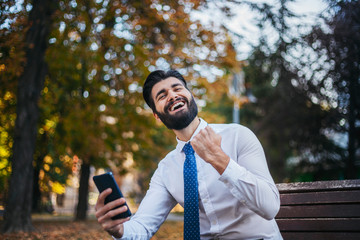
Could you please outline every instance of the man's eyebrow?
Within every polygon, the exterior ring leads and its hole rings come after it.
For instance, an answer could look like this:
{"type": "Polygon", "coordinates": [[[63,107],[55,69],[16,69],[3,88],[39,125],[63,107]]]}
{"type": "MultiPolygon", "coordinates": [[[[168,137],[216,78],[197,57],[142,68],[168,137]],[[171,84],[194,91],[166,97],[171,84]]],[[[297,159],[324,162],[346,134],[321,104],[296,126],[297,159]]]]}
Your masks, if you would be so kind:
{"type": "Polygon", "coordinates": [[[164,90],[166,89],[162,89],[156,94],[155,99],[159,98],[158,97],[158,96],[167,91],[164,90]]]}
{"type": "Polygon", "coordinates": [[[180,83],[175,83],[170,86],[173,88],[174,88],[180,85],[180,86],[184,86],[180,83]]]}
{"type": "MultiPolygon", "coordinates": [[[[162,89],[156,94],[155,99],[159,98],[158,97],[158,96],[167,91],[164,89],[162,89]]],[[[182,87],[184,86],[180,83],[175,83],[171,85],[171,88],[174,88],[178,86],[182,86],[182,87]]]]}

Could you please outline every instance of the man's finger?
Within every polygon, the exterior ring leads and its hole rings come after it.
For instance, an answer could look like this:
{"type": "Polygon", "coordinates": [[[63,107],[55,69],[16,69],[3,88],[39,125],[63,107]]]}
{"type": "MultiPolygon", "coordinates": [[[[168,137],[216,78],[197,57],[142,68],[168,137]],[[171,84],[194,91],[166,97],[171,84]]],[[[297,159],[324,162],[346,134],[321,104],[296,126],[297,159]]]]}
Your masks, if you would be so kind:
{"type": "Polygon", "coordinates": [[[125,204],[125,200],[124,198],[120,198],[108,203],[104,206],[104,210],[110,211],[111,210],[115,208],[124,204],[125,204]]]}
{"type": "Polygon", "coordinates": [[[119,214],[121,214],[127,211],[127,206],[125,205],[117,208],[115,208],[107,212],[105,216],[108,218],[111,218],[119,214]]]}
{"type": "Polygon", "coordinates": [[[203,129],[199,131],[199,133],[192,139],[195,140],[197,142],[201,142],[208,138],[209,136],[208,131],[207,133],[206,129],[203,129]]]}
{"type": "Polygon", "coordinates": [[[107,188],[107,189],[100,193],[99,197],[98,198],[99,201],[104,202],[106,197],[111,194],[112,190],[111,188],[107,188]]]}
{"type": "Polygon", "coordinates": [[[221,145],[221,135],[217,134],[210,126],[207,126],[206,128],[208,132],[208,133],[211,137],[213,142],[216,144],[221,145]]]}
{"type": "Polygon", "coordinates": [[[209,134],[216,134],[217,135],[215,131],[209,126],[205,126],[207,127],[205,128],[209,134]]]}
{"type": "Polygon", "coordinates": [[[97,209],[96,213],[96,217],[100,217],[105,215],[110,211],[113,209],[118,207],[124,204],[125,203],[125,199],[124,198],[120,198],[120,199],[115,200],[104,205],[97,209]]]}
{"type": "Polygon", "coordinates": [[[119,230],[120,230],[122,226],[121,224],[129,220],[130,219],[119,219],[119,221],[115,221],[110,225],[109,226],[107,229],[104,230],[108,231],[111,235],[111,233],[119,232],[119,230]]]}
{"type": "MultiPolygon", "coordinates": [[[[104,229],[105,229],[109,228],[109,224],[116,225],[120,223],[123,223],[127,218],[123,218],[115,220],[112,220],[112,217],[116,216],[116,215],[124,213],[128,209],[127,206],[121,206],[112,204],[108,203],[110,204],[105,205],[100,211],[96,213],[96,216],[98,220],[98,222],[102,224],[104,229]],[[107,209],[110,205],[110,210],[105,210],[106,207],[107,209]],[[118,221],[121,220],[123,221],[118,221]]],[[[113,201],[115,202],[110,202],[113,203],[120,203],[121,205],[124,204],[124,201],[113,201]]]]}
{"type": "Polygon", "coordinates": [[[113,191],[111,190],[113,189],[109,188],[100,193],[100,195],[99,195],[95,206],[95,210],[96,210],[105,205],[105,198],[113,191]]]}

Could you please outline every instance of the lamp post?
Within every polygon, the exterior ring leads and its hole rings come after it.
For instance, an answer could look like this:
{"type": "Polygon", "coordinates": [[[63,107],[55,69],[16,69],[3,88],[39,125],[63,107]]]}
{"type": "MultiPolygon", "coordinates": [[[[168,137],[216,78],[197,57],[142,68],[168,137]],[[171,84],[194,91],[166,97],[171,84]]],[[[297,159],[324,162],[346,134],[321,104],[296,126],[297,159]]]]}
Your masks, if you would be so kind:
{"type": "Polygon", "coordinates": [[[239,71],[241,72],[235,73],[233,74],[233,78],[230,84],[229,85],[229,94],[234,103],[233,108],[233,123],[235,123],[239,124],[240,122],[240,110],[243,104],[250,102],[256,102],[256,97],[252,95],[250,89],[246,89],[245,82],[245,75],[243,71],[239,71]]]}

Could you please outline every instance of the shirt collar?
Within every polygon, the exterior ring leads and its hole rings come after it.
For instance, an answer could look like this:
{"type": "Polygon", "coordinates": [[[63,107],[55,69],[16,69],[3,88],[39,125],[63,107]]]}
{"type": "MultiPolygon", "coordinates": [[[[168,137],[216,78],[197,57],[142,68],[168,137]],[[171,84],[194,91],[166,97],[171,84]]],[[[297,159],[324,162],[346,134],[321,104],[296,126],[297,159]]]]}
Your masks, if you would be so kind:
{"type": "MultiPolygon", "coordinates": [[[[191,137],[189,141],[190,141],[194,138],[193,137],[197,135],[200,130],[205,128],[208,124],[206,121],[201,118],[198,119],[200,119],[200,123],[195,131],[191,137]]],[[[178,142],[176,147],[176,151],[181,152],[184,146],[187,142],[182,141],[180,140],[176,137],[177,142],[178,142]]]]}

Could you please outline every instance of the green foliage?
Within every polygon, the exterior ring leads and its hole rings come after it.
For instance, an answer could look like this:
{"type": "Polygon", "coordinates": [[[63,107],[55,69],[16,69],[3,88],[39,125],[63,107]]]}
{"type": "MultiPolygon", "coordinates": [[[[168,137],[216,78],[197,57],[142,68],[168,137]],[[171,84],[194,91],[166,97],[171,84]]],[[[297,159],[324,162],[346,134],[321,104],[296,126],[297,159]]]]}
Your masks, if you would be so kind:
{"type": "MultiPolygon", "coordinates": [[[[314,61],[303,65],[311,68],[319,76],[314,75],[314,80],[307,81],[308,94],[325,109],[333,108],[335,112],[328,124],[329,128],[332,128],[334,132],[340,133],[347,138],[347,153],[344,158],[344,172],[345,178],[360,178],[360,161],[359,157],[360,139],[360,80],[360,36],[359,32],[360,26],[360,21],[358,17],[360,13],[360,5],[359,1],[329,1],[330,4],[329,11],[322,15],[326,27],[315,26],[310,33],[305,38],[308,44],[312,47],[313,53],[318,59],[315,64],[314,61]]],[[[302,76],[302,80],[308,80],[306,76],[302,76]]]]}
{"type": "Polygon", "coordinates": [[[148,180],[160,159],[174,146],[175,140],[172,132],[157,124],[142,99],[142,85],[149,72],[159,68],[166,69],[171,67],[179,70],[185,75],[198,98],[211,102],[216,91],[226,92],[226,70],[236,64],[235,51],[227,40],[225,31],[215,32],[197,22],[192,22],[189,17],[190,10],[201,6],[198,1],[176,2],[160,2],[145,4],[138,1],[119,2],[115,1],[79,1],[75,2],[61,1],[56,23],[57,27],[50,38],[47,60],[49,67],[49,77],[46,82],[47,91],[43,96],[41,106],[48,112],[49,117],[55,116],[56,126],[53,138],[55,155],[59,156],[62,154],[77,155],[80,159],[97,167],[108,167],[123,174],[135,167],[142,172],[144,179],[142,184],[146,189],[148,180]],[[222,69],[225,85],[214,76],[211,85],[200,72],[208,68],[222,69]],[[134,159],[134,166],[125,164],[130,159],[134,159]],[[223,51],[218,50],[219,45],[224,45],[223,51]]]}
{"type": "MultiPolygon", "coordinates": [[[[83,162],[98,167],[108,167],[123,174],[135,167],[143,172],[141,186],[147,187],[149,179],[158,162],[175,144],[174,135],[164,127],[155,122],[151,112],[142,99],[141,87],[148,73],[156,69],[175,68],[182,72],[188,80],[198,99],[210,103],[215,101],[217,92],[225,93],[228,69],[236,65],[235,52],[227,38],[227,32],[223,29],[214,29],[210,26],[204,26],[199,22],[190,20],[190,12],[195,9],[204,7],[205,1],[159,1],[155,2],[147,1],[71,1],[59,1],[59,8],[53,19],[54,27],[50,37],[46,57],[48,72],[39,104],[40,112],[37,143],[33,163],[35,174],[39,174],[40,187],[43,192],[51,191],[51,185],[63,185],[77,156],[83,162]],[[124,164],[130,159],[134,159],[134,165],[124,164]],[[216,69],[217,74],[203,75],[204,70],[212,74],[216,69]],[[206,78],[211,76],[211,84],[206,78]],[[224,82],[219,81],[220,76],[224,82]]],[[[32,6],[26,1],[22,4],[16,4],[16,1],[1,1],[1,34],[0,70],[1,74],[0,95],[0,137],[0,160],[1,182],[6,183],[11,171],[10,165],[15,119],[17,81],[23,70],[24,58],[24,36],[27,29],[27,17],[32,6]]],[[[6,192],[6,184],[1,184],[0,192],[6,192]]]]}
{"type": "MultiPolygon", "coordinates": [[[[343,111],[344,108],[348,109],[349,101],[344,100],[343,96],[349,96],[349,84],[344,84],[346,73],[336,66],[354,66],[359,64],[359,57],[355,57],[350,61],[342,58],[347,51],[342,50],[345,45],[347,49],[353,46],[347,42],[358,42],[350,29],[359,25],[350,21],[351,17],[345,18],[348,25],[339,31],[346,42],[342,47],[336,36],[336,31],[331,31],[325,34],[320,26],[315,26],[310,34],[303,37],[291,38],[291,32],[286,20],[295,16],[286,8],[287,1],[281,1],[280,10],[276,13],[270,8],[265,11],[262,25],[270,24],[279,38],[274,45],[269,46],[265,35],[258,46],[254,49],[248,61],[248,66],[244,68],[247,83],[251,84],[253,92],[259,101],[255,104],[246,106],[242,119],[253,128],[261,140],[265,149],[271,170],[276,180],[280,182],[287,181],[297,181],[341,179],[347,176],[345,168],[349,168],[349,163],[346,159],[350,151],[346,151],[343,140],[339,143],[334,137],[340,136],[345,137],[341,129],[348,125],[343,120],[349,111],[343,111]],[[342,53],[337,55],[336,51],[342,53]]],[[[331,23],[346,15],[337,9],[334,14],[329,18],[328,25],[332,30],[331,23]]],[[[348,5],[347,9],[360,9],[349,6],[358,4],[351,1],[347,3],[342,2],[338,5],[348,5]]],[[[352,71],[354,80],[349,80],[358,83],[359,74],[352,71]]],[[[352,10],[351,16],[357,16],[354,10],[352,10]]],[[[357,114],[360,105],[355,106],[357,114]]],[[[328,8],[329,12],[335,8],[328,8]]],[[[302,32],[299,25],[298,32],[302,32]]],[[[355,85],[353,89],[359,89],[355,85]]],[[[354,148],[359,148],[358,144],[354,148]]]]}
{"type": "MultiPolygon", "coordinates": [[[[97,168],[106,167],[123,174],[135,168],[141,172],[140,185],[145,189],[158,162],[175,144],[175,138],[172,132],[156,122],[151,112],[142,99],[142,85],[148,73],[156,69],[174,68],[183,73],[200,105],[200,116],[211,122],[231,122],[232,103],[227,94],[229,81],[233,71],[239,71],[243,63],[236,60],[236,50],[228,29],[213,23],[205,25],[190,18],[190,11],[206,9],[211,1],[88,1],[84,0],[70,1],[59,1],[59,8],[54,18],[54,30],[51,34],[47,54],[48,72],[40,103],[41,117],[39,121],[37,147],[34,159],[34,168],[43,173],[41,185],[43,189],[49,188],[48,181],[62,185],[71,171],[74,155],[97,168]],[[133,164],[127,164],[133,158],[133,164]]],[[[254,130],[264,146],[272,173],[277,181],[329,179],[343,178],[345,165],[343,159],[347,157],[345,149],[334,142],[330,136],[340,133],[351,132],[349,126],[350,99],[347,95],[360,96],[356,79],[348,80],[348,76],[359,77],[348,66],[359,64],[358,55],[350,61],[347,52],[357,53],[354,49],[347,51],[345,46],[357,46],[356,22],[334,24],[341,22],[341,16],[348,16],[344,6],[356,5],[354,1],[334,3],[333,13],[328,19],[329,33],[324,33],[321,27],[317,27],[303,40],[293,35],[290,20],[298,17],[289,10],[287,1],[280,1],[275,5],[238,2],[247,5],[258,14],[258,26],[264,33],[258,46],[254,47],[245,67],[246,84],[257,98],[258,102],[245,105],[241,110],[241,122],[254,130]],[[309,62],[310,45],[317,58],[309,62]],[[345,24],[353,27],[345,32],[340,31],[345,24]],[[325,75],[320,75],[324,69],[328,70],[325,75]],[[350,43],[344,39],[354,39],[350,43]],[[349,92],[356,88],[355,94],[349,92]],[[355,82],[355,88],[349,87],[355,82]],[[351,36],[344,34],[351,32],[351,36]]],[[[1,193],[6,190],[6,182],[11,170],[10,161],[15,121],[16,94],[17,80],[23,70],[24,58],[24,38],[29,5],[25,2],[16,12],[8,11],[15,6],[15,1],[1,1],[0,22],[7,22],[0,29],[0,189],[1,193]]],[[[355,122],[359,121],[359,100],[355,96],[355,122]]],[[[231,8],[224,7],[225,14],[231,15],[231,8]]],[[[358,149],[360,141],[356,140],[354,148],[358,149]]],[[[354,6],[350,16],[356,16],[354,6]]],[[[304,26],[298,25],[297,30],[304,26]]]]}
{"type": "Polygon", "coordinates": [[[0,94],[0,193],[4,193],[8,188],[8,178],[10,177],[11,169],[10,158],[12,154],[13,136],[16,114],[16,104],[17,82],[22,70],[22,65],[24,61],[24,50],[23,52],[24,41],[23,37],[26,29],[24,26],[24,12],[20,11],[16,6],[16,1],[0,1],[0,7],[1,11],[0,16],[0,94]]]}

